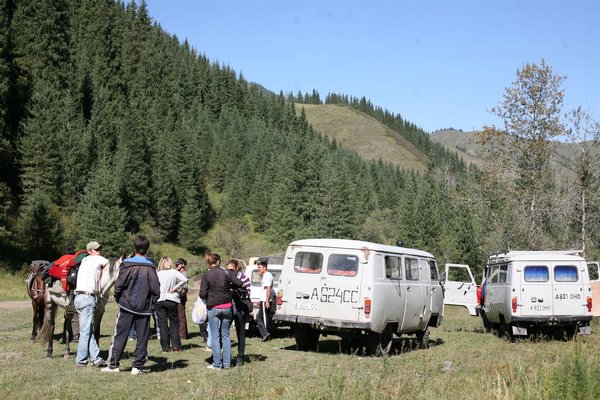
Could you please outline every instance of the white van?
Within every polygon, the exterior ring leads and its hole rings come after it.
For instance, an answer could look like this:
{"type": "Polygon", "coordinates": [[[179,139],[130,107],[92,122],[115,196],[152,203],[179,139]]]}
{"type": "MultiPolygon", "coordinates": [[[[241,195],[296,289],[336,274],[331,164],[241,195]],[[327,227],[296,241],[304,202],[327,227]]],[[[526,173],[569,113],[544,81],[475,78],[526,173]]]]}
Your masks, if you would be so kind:
{"type": "Polygon", "coordinates": [[[434,256],[424,251],[361,241],[334,239],[308,239],[292,242],[286,252],[283,271],[278,293],[277,308],[274,319],[293,326],[297,347],[301,350],[317,350],[320,333],[341,336],[343,345],[352,350],[359,350],[365,344],[367,353],[377,355],[387,354],[391,348],[393,335],[416,335],[420,347],[428,347],[429,326],[439,326],[443,318],[443,291],[439,280],[438,269],[434,256]]]}
{"type": "Polygon", "coordinates": [[[271,255],[273,256],[259,257],[254,257],[250,258],[249,263],[246,267],[245,271],[245,275],[250,278],[251,286],[250,298],[253,304],[253,309],[250,318],[250,324],[254,325],[259,308],[261,288],[260,285],[262,277],[258,272],[257,261],[266,261],[268,270],[273,276],[273,289],[276,294],[279,286],[280,278],[283,266],[283,256],[271,255]]]}
{"type": "Polygon", "coordinates": [[[482,285],[480,313],[486,332],[494,328],[501,334],[507,333],[510,337],[517,335],[527,335],[534,332],[544,332],[571,338],[578,332],[583,335],[591,333],[590,321],[592,320],[592,293],[586,260],[575,251],[510,251],[489,257],[484,273],[484,280],[482,285]]]}

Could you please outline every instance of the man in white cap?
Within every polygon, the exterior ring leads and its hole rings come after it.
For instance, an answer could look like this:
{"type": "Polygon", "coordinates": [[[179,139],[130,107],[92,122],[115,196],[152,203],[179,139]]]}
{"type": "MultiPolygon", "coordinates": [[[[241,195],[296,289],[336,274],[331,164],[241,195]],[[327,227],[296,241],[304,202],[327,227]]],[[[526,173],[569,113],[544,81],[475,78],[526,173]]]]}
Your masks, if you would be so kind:
{"type": "Polygon", "coordinates": [[[106,365],[105,361],[99,356],[99,349],[97,341],[93,334],[93,330],[94,312],[96,304],[96,296],[99,289],[99,284],[102,268],[108,265],[108,260],[100,254],[102,249],[101,245],[97,241],[92,241],[87,244],[87,250],[88,256],[82,260],[77,277],[77,284],[75,290],[75,306],[79,315],[79,320],[80,326],[78,347],[76,361],[76,366],[87,366],[89,356],[95,366],[101,367],[106,365]]]}

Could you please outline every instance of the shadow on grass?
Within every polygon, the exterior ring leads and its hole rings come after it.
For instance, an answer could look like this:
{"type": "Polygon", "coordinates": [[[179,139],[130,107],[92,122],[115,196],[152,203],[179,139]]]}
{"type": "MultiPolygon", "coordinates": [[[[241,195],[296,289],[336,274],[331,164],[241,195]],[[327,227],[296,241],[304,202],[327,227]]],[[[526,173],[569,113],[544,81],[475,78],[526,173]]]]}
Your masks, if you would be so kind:
{"type": "MultiPolygon", "coordinates": [[[[320,339],[317,352],[321,354],[329,354],[333,355],[342,354],[352,354],[360,356],[365,356],[364,343],[360,348],[356,348],[352,350],[347,350],[343,348],[342,341],[341,339],[326,339],[321,341],[320,339]]],[[[420,349],[417,340],[414,338],[394,338],[392,344],[389,354],[390,356],[403,354],[418,350],[427,350],[425,349],[420,349]]],[[[442,339],[438,338],[429,340],[429,348],[439,346],[445,344],[442,339]]],[[[298,351],[296,345],[294,345],[281,348],[284,350],[298,351]]]]}

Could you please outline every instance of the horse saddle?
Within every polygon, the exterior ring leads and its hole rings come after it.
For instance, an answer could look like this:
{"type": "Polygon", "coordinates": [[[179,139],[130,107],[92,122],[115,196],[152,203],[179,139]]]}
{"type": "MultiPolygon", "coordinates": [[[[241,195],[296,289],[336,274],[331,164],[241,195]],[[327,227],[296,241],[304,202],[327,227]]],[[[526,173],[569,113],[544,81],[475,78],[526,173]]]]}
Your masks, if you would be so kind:
{"type": "Polygon", "coordinates": [[[57,280],[48,285],[47,289],[56,304],[64,308],[74,309],[74,296],[73,291],[66,292],[63,288],[62,284],[60,280],[57,280]]]}

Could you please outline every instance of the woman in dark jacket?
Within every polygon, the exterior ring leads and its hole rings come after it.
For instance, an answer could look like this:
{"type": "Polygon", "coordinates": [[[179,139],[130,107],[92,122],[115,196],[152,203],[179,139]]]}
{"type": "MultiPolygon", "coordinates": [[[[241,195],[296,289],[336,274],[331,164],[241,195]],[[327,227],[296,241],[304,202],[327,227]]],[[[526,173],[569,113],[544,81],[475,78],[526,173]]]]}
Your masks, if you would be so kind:
{"type": "Polygon", "coordinates": [[[235,273],[229,273],[220,267],[220,256],[217,254],[207,254],[207,262],[209,269],[202,277],[199,295],[205,302],[208,310],[208,322],[211,335],[211,346],[213,357],[213,363],[207,367],[210,369],[228,369],[231,365],[231,351],[230,328],[232,323],[233,317],[231,288],[240,288],[244,284],[236,277],[235,273]],[[221,349],[223,353],[221,358],[221,349]]]}

